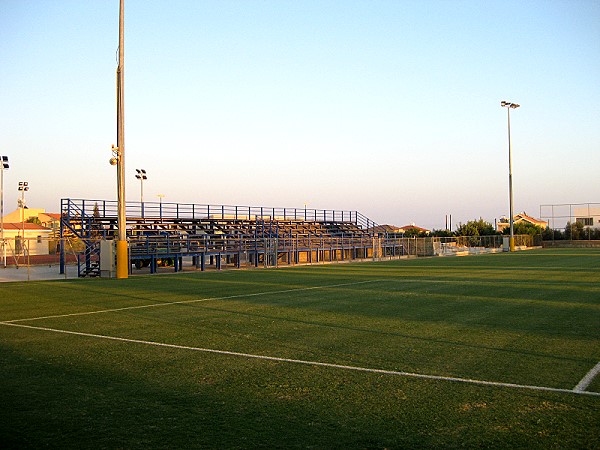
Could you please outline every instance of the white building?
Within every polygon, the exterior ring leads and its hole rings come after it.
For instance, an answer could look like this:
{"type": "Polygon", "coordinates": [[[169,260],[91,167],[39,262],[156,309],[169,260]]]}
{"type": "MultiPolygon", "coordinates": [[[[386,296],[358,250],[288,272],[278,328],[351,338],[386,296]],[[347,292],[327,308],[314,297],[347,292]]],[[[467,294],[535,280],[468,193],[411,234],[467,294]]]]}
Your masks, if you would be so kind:
{"type": "Polygon", "coordinates": [[[49,244],[52,230],[34,223],[4,223],[4,227],[3,232],[7,255],[49,255],[49,244]]]}
{"type": "Polygon", "coordinates": [[[600,207],[594,207],[587,205],[589,206],[577,207],[574,208],[574,218],[576,223],[581,223],[585,227],[596,228],[600,228],[600,207]]]}
{"type": "Polygon", "coordinates": [[[50,240],[53,233],[52,229],[39,224],[27,222],[28,219],[37,218],[42,215],[46,215],[44,209],[39,209],[26,208],[18,209],[3,217],[3,228],[2,233],[4,239],[7,255],[21,256],[24,255],[48,255],[50,250],[50,240]]]}

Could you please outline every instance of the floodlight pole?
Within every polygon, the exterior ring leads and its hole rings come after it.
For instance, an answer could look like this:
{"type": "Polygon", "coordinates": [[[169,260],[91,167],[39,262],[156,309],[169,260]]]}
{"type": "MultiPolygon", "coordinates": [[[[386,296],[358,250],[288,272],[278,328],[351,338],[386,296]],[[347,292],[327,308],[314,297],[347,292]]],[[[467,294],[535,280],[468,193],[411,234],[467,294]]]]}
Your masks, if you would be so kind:
{"type": "Polygon", "coordinates": [[[128,246],[126,232],[126,214],[125,191],[125,155],[124,122],[124,0],[120,0],[119,11],[119,59],[117,73],[117,147],[118,151],[117,162],[117,186],[118,208],[118,235],[116,251],[116,278],[121,279],[128,278],[129,270],[128,246]]]}
{"type": "Polygon", "coordinates": [[[4,213],[3,190],[3,178],[4,170],[9,168],[8,157],[6,156],[0,156],[0,228],[2,248],[2,256],[3,260],[2,264],[5,269],[7,265],[6,262],[6,244],[4,238],[4,218],[3,220],[4,213]]]}
{"type": "Polygon", "coordinates": [[[136,173],[135,177],[140,180],[141,185],[140,186],[140,202],[143,206],[144,201],[143,188],[143,184],[144,180],[147,180],[147,174],[145,169],[136,169],[136,173]]]}
{"type": "Polygon", "coordinates": [[[143,205],[144,202],[143,197],[143,183],[146,178],[145,174],[144,176],[140,176],[140,201],[143,205]]]}
{"type": "Polygon", "coordinates": [[[25,224],[24,226],[25,220],[24,214],[25,204],[25,195],[24,197],[25,192],[29,190],[28,182],[19,182],[18,189],[21,193],[21,197],[19,200],[19,205],[21,209],[22,229],[22,234],[21,249],[25,257],[25,224]]]}
{"type": "Polygon", "coordinates": [[[509,219],[510,225],[510,237],[509,244],[510,252],[515,252],[514,226],[513,199],[512,170],[512,159],[511,142],[510,119],[510,109],[515,109],[521,106],[515,103],[510,102],[502,101],[501,106],[507,108],[508,118],[508,138],[509,160],[509,195],[510,215],[509,219]]]}
{"type": "Polygon", "coordinates": [[[136,169],[136,178],[140,180],[140,208],[142,219],[144,216],[144,203],[143,188],[143,184],[144,180],[147,180],[146,170],[144,169],[136,169]]]}

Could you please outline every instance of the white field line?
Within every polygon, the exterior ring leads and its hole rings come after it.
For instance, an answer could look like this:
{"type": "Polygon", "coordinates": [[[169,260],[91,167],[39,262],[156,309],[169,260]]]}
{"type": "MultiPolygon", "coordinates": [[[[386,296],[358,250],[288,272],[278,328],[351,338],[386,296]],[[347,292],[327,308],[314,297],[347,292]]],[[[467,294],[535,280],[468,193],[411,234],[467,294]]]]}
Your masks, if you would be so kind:
{"type": "Polygon", "coordinates": [[[332,288],[370,283],[382,282],[386,280],[367,280],[363,281],[317,286],[302,288],[290,289],[271,291],[267,291],[255,293],[249,293],[218,297],[188,300],[169,302],[155,303],[144,305],[132,306],[83,312],[35,317],[2,321],[0,323],[11,323],[56,318],[60,318],[98,314],[114,312],[137,309],[149,308],[174,305],[233,299],[285,293],[307,291],[311,290],[332,288]]]}
{"type": "Polygon", "coordinates": [[[572,394],[595,396],[600,397],[600,393],[573,389],[574,390],[539,386],[487,381],[462,378],[423,374],[408,372],[350,366],[324,362],[293,359],[212,349],[133,339],[89,333],[78,332],[58,329],[5,322],[0,322],[1,325],[65,334],[123,342],[155,346],[176,349],[255,359],[323,367],[354,371],[389,375],[441,381],[457,382],[478,385],[531,390],[572,394]]]}
{"type": "Polygon", "coordinates": [[[600,362],[598,362],[581,380],[573,390],[577,392],[584,392],[585,390],[591,383],[598,373],[600,373],[600,362]]]}

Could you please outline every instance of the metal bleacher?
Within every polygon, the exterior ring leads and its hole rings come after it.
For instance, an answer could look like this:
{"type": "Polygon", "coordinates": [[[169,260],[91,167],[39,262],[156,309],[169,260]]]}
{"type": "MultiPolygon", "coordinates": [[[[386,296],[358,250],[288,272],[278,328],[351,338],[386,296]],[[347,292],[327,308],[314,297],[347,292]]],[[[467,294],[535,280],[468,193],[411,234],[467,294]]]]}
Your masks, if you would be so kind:
{"type": "MultiPolygon", "coordinates": [[[[151,274],[156,272],[158,266],[165,263],[173,265],[175,271],[181,270],[184,258],[188,258],[200,271],[212,267],[220,269],[227,265],[235,267],[250,266],[276,266],[282,264],[300,264],[370,258],[375,250],[373,230],[378,225],[357,211],[350,211],[215,205],[207,205],[155,202],[126,202],[126,227],[131,265],[140,268],[149,265],[151,274]]],[[[102,200],[61,199],[61,236],[73,235],[84,244],[85,250],[80,253],[79,276],[99,276],[100,241],[117,239],[117,202],[102,200]]],[[[64,244],[61,248],[61,273],[64,269],[64,244]]]]}

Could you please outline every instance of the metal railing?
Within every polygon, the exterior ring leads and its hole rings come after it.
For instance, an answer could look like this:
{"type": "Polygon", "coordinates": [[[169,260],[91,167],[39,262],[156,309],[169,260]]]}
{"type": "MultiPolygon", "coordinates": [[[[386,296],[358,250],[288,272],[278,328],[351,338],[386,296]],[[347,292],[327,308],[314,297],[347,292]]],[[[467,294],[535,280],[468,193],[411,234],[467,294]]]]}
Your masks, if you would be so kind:
{"type": "MultiPolygon", "coordinates": [[[[297,220],[317,222],[350,222],[367,229],[377,226],[375,222],[357,211],[343,210],[250,206],[220,205],[181,203],[155,202],[126,202],[126,214],[127,218],[178,219],[225,219],[248,220],[297,220]]],[[[61,199],[61,214],[71,217],[92,217],[96,215],[100,217],[117,217],[118,209],[117,201],[80,199],[61,199]]]]}

